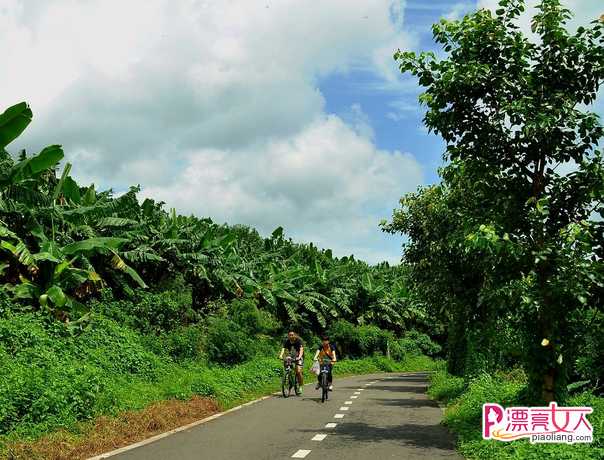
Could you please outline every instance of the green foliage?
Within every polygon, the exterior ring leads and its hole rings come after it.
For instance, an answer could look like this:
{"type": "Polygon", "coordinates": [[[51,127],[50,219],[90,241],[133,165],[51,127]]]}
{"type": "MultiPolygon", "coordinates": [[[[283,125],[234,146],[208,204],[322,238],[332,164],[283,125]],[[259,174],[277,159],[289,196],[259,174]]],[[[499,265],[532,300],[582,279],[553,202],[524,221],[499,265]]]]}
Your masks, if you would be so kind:
{"type": "MultiPolygon", "coordinates": [[[[57,169],[63,153],[59,146],[51,146],[32,157],[23,152],[17,163],[2,148],[0,158],[3,167],[0,177],[0,277],[6,291],[21,304],[40,310],[68,324],[83,327],[90,302],[103,296],[102,291],[111,289],[114,296],[100,309],[115,318],[121,318],[141,330],[159,333],[177,326],[181,312],[186,318],[179,323],[188,324],[192,312],[182,312],[170,299],[147,297],[139,290],[151,286],[161,292],[168,290],[178,293],[179,289],[170,287],[177,278],[184,292],[190,292],[190,306],[198,317],[225,314],[224,305],[238,316],[237,322],[250,333],[274,333],[285,325],[316,334],[340,318],[359,325],[372,324],[385,329],[396,331],[432,324],[421,304],[409,302],[404,269],[383,264],[373,267],[352,257],[334,258],[331,250],[322,250],[311,244],[297,244],[286,238],[283,228],[279,227],[267,238],[262,238],[255,230],[242,226],[217,225],[209,219],[178,215],[175,209],[165,210],[162,204],[149,199],[138,201],[139,187],[131,187],[129,191],[116,198],[111,191],[97,191],[94,186],[81,186],[70,176],[72,165],[67,163],[59,176],[57,169]]],[[[17,104],[2,115],[1,139],[11,140],[22,132],[31,120],[31,112],[25,104],[17,104]]]]}
{"type": "Polygon", "coordinates": [[[523,396],[526,392],[526,378],[516,373],[493,375],[483,374],[466,384],[462,378],[454,377],[442,370],[432,375],[429,391],[431,396],[449,403],[445,413],[445,424],[458,435],[458,446],[461,453],[468,458],[491,460],[516,459],[541,459],[545,458],[568,459],[581,459],[602,458],[604,454],[604,438],[602,429],[604,425],[604,398],[599,398],[587,392],[578,395],[569,399],[568,406],[589,406],[595,410],[588,417],[594,429],[594,442],[590,444],[530,444],[526,439],[507,443],[482,440],[481,432],[482,405],[486,402],[498,403],[505,407],[514,406],[524,406],[523,396]]]}
{"type": "Polygon", "coordinates": [[[440,170],[442,183],[405,196],[384,231],[406,233],[409,237],[404,257],[409,264],[411,297],[424,296],[435,316],[448,323],[448,346],[449,370],[470,379],[494,368],[522,362],[529,377],[528,390],[531,402],[565,401],[569,381],[585,377],[598,386],[598,379],[587,371],[588,361],[600,371],[601,351],[594,351],[599,345],[591,331],[579,331],[577,321],[592,309],[602,312],[604,225],[601,219],[593,219],[596,214],[604,215],[604,160],[597,146],[604,132],[597,116],[584,108],[595,100],[604,72],[604,21],[595,21],[571,34],[564,27],[571,14],[558,0],[542,0],[531,25],[539,40],[533,44],[514,24],[524,8],[523,0],[502,0],[496,14],[485,8],[456,21],[442,20],[433,27],[434,40],[449,54],[441,60],[433,53],[396,52],[395,57],[402,72],[414,74],[426,89],[419,101],[428,108],[424,120],[428,129],[441,135],[446,142],[445,167],[440,170]],[[501,344],[515,335],[516,350],[501,344]],[[569,174],[557,168],[562,165],[574,167],[569,174]]]}
{"type": "Polygon", "coordinates": [[[239,324],[229,319],[225,318],[214,317],[209,319],[208,323],[206,348],[208,359],[212,362],[220,364],[234,364],[241,363],[250,359],[255,354],[253,338],[243,330],[239,324]]]}
{"type": "Polygon", "coordinates": [[[441,370],[432,374],[430,377],[430,385],[428,391],[429,396],[433,398],[444,402],[448,402],[457,398],[463,393],[467,386],[466,382],[463,378],[450,375],[445,370],[441,370]]]}
{"type": "Polygon", "coordinates": [[[376,326],[356,326],[344,320],[339,320],[332,325],[329,330],[330,341],[336,344],[338,350],[341,356],[356,358],[372,355],[376,353],[386,354],[388,342],[393,339],[392,333],[384,330],[376,326]]]}
{"type": "Polygon", "coordinates": [[[577,375],[577,380],[582,384],[579,388],[591,388],[596,392],[604,395],[604,333],[604,312],[595,308],[587,308],[579,313],[572,323],[572,329],[575,333],[577,340],[575,344],[576,348],[576,357],[575,368],[577,375]]]}
{"type": "Polygon", "coordinates": [[[125,376],[149,382],[155,381],[161,372],[163,365],[158,357],[144,348],[139,336],[109,320],[95,317],[88,328],[79,335],[72,335],[59,325],[49,324],[43,316],[32,314],[9,315],[0,320],[0,388],[0,406],[0,426],[2,432],[14,431],[26,433],[40,433],[111,411],[115,404],[113,400],[117,376],[125,376]]]}
{"type": "MultiPolygon", "coordinates": [[[[394,342],[404,354],[410,354],[417,355],[421,354],[433,357],[438,355],[441,351],[441,346],[434,342],[427,334],[413,330],[406,332],[403,338],[395,341],[394,342]]],[[[393,353],[393,348],[391,344],[390,352],[393,353]]],[[[396,359],[396,355],[392,357],[396,359]]]]}
{"type": "Polygon", "coordinates": [[[93,309],[126,325],[142,332],[151,333],[159,333],[171,330],[181,325],[191,323],[198,317],[191,307],[191,296],[190,291],[165,291],[157,293],[137,290],[132,293],[132,299],[114,300],[108,290],[101,300],[94,303],[93,309]]]}
{"type": "Polygon", "coordinates": [[[281,326],[278,322],[270,313],[265,310],[260,310],[252,299],[234,299],[229,305],[229,317],[243,329],[248,335],[265,334],[275,334],[281,326]]]}
{"type": "Polygon", "coordinates": [[[4,148],[21,134],[29,124],[33,115],[31,110],[25,102],[22,102],[5,110],[5,112],[0,115],[0,148],[4,148]]]}
{"type": "Polygon", "coordinates": [[[206,335],[202,327],[197,325],[181,326],[167,332],[163,332],[158,336],[153,335],[147,337],[150,348],[158,355],[167,355],[176,361],[191,360],[196,360],[204,358],[203,348],[206,335]]]}
{"type": "Polygon", "coordinates": [[[411,357],[420,355],[435,356],[441,352],[441,347],[426,334],[413,330],[406,332],[402,338],[395,338],[393,333],[375,326],[368,325],[356,326],[344,320],[339,320],[330,326],[329,333],[330,341],[335,343],[342,357],[358,358],[375,354],[385,355],[389,352],[391,357],[397,361],[404,361],[411,357]]]}

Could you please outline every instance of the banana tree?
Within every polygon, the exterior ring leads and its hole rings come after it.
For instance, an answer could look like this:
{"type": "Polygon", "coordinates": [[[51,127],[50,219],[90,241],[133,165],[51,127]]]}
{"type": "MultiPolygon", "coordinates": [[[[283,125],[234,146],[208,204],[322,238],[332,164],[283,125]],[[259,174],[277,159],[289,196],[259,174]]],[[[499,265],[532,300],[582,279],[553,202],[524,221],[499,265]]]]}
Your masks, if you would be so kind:
{"type": "Polygon", "coordinates": [[[3,272],[13,265],[18,271],[18,280],[10,287],[16,299],[29,300],[40,307],[53,313],[56,317],[66,321],[81,317],[87,309],[78,301],[93,292],[105,283],[90,261],[90,256],[99,254],[111,256],[111,264],[115,269],[123,271],[142,287],[146,287],[145,283],[136,272],[119,257],[118,248],[128,240],[118,238],[102,237],[93,238],[68,244],[61,247],[54,240],[46,238],[42,231],[36,235],[41,238],[39,252],[31,252],[23,241],[0,221],[0,247],[3,251],[3,272]]]}

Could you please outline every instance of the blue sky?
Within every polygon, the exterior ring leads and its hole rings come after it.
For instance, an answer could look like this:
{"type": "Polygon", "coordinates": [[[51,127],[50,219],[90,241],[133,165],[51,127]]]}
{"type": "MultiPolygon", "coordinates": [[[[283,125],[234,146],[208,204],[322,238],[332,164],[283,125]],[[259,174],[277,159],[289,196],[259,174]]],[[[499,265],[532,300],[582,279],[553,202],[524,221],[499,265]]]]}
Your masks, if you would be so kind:
{"type": "MultiPolygon", "coordinates": [[[[415,82],[414,77],[402,74],[397,78],[408,83],[407,88],[404,92],[392,85],[384,85],[382,80],[375,73],[361,70],[353,70],[346,73],[335,73],[320,80],[319,87],[326,100],[326,111],[337,115],[345,119],[352,104],[359,104],[368,118],[375,135],[375,142],[378,148],[389,150],[399,150],[413,153],[423,167],[425,175],[423,183],[435,183],[439,181],[437,169],[442,163],[442,153],[444,149],[444,143],[440,137],[427,132],[422,122],[424,112],[417,99],[422,90],[415,82]]],[[[423,1],[413,0],[406,2],[404,9],[404,30],[413,37],[413,42],[404,49],[418,52],[425,51],[441,52],[433,41],[431,28],[440,18],[453,16],[458,18],[476,8],[475,2],[460,2],[455,0],[423,1]]],[[[397,66],[393,59],[392,66],[397,66]]]]}
{"type": "MultiPolygon", "coordinates": [[[[436,182],[444,143],[422,128],[423,111],[416,100],[421,91],[412,76],[401,76],[392,57],[397,48],[419,51],[436,50],[430,28],[441,17],[454,19],[477,7],[495,8],[496,0],[459,1],[435,0],[331,0],[324,2],[296,0],[128,0],[87,0],[0,0],[0,53],[15,71],[0,73],[0,108],[27,100],[35,117],[25,134],[9,146],[9,151],[37,151],[49,144],[60,143],[79,183],[122,192],[132,185],[141,184],[140,198],[151,197],[182,213],[211,217],[215,222],[250,225],[266,236],[279,225],[296,241],[314,242],[340,256],[352,254],[371,263],[400,261],[402,237],[383,234],[378,227],[379,220],[390,217],[400,197],[422,185],[436,182]]],[[[574,25],[602,15],[601,0],[564,0],[577,14],[574,25]]],[[[528,16],[519,23],[528,32],[528,16]]]]}

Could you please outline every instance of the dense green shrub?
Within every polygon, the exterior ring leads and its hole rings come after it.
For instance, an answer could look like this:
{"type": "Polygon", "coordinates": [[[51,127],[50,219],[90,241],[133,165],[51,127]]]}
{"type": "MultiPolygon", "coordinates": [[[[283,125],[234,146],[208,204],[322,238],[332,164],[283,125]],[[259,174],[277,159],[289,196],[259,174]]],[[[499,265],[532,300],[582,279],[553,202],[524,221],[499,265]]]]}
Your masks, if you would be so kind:
{"type": "Polygon", "coordinates": [[[260,334],[274,334],[280,328],[280,324],[268,311],[259,309],[253,299],[234,299],[229,305],[229,317],[246,332],[251,335],[260,334]]]}
{"type": "Polygon", "coordinates": [[[101,317],[95,317],[90,327],[79,336],[72,339],[69,344],[72,348],[74,357],[114,373],[136,375],[150,381],[156,379],[158,371],[162,365],[160,358],[145,347],[140,335],[129,329],[119,325],[112,320],[101,317]]]}
{"type": "Polygon", "coordinates": [[[108,319],[93,317],[89,326],[78,335],[72,335],[66,327],[39,314],[30,314],[9,315],[0,319],[0,432],[17,431],[29,433],[43,432],[100,414],[110,412],[119,404],[115,397],[116,380],[121,376],[146,382],[155,382],[165,366],[155,354],[144,348],[140,336],[108,319]]]}
{"type": "Polygon", "coordinates": [[[441,351],[441,346],[431,340],[427,334],[421,333],[413,330],[406,333],[404,337],[400,339],[391,340],[389,343],[390,356],[396,360],[404,360],[406,356],[414,356],[418,355],[437,356],[441,351]]]}
{"type": "Polygon", "coordinates": [[[441,346],[434,342],[427,334],[412,330],[405,334],[404,339],[411,341],[416,344],[421,354],[424,354],[428,356],[434,356],[438,355],[441,351],[441,346]]]}
{"type": "Polygon", "coordinates": [[[372,355],[376,353],[386,354],[388,344],[393,338],[393,334],[390,332],[371,325],[356,326],[344,320],[338,320],[329,329],[330,341],[336,344],[341,356],[355,358],[372,355]]]}
{"type": "Polygon", "coordinates": [[[205,339],[205,333],[201,325],[192,325],[188,326],[182,326],[167,332],[163,332],[155,341],[157,347],[153,350],[158,354],[166,354],[178,361],[183,360],[193,360],[202,358],[203,354],[203,343],[205,339]]]}
{"type": "Polygon", "coordinates": [[[592,308],[587,310],[577,317],[572,328],[578,331],[575,335],[577,342],[577,357],[574,368],[576,378],[584,382],[597,391],[600,395],[604,395],[604,312],[592,308]]]}
{"type": "Polygon", "coordinates": [[[251,336],[244,331],[239,325],[230,319],[215,317],[208,320],[206,347],[207,356],[210,361],[219,364],[234,364],[241,363],[250,359],[255,353],[254,344],[251,336]]]}
{"type": "Polygon", "coordinates": [[[134,291],[133,298],[128,300],[113,300],[110,294],[106,294],[98,301],[93,304],[93,309],[98,312],[119,322],[142,332],[151,333],[159,333],[171,330],[179,326],[187,324],[197,319],[197,315],[191,307],[191,294],[188,290],[180,291],[165,291],[160,293],[148,292],[141,289],[134,291]]]}
{"type": "Polygon", "coordinates": [[[526,392],[526,375],[520,371],[513,371],[508,374],[500,373],[496,375],[483,374],[469,382],[467,386],[462,378],[452,376],[442,370],[432,375],[429,395],[449,402],[445,415],[445,423],[458,435],[460,452],[468,458],[490,460],[516,459],[541,459],[545,458],[566,459],[587,459],[604,458],[604,398],[599,398],[587,392],[577,395],[568,401],[567,406],[589,406],[595,410],[588,417],[594,429],[594,442],[590,444],[530,444],[526,439],[507,443],[502,442],[486,441],[482,439],[481,430],[482,405],[486,402],[498,403],[505,407],[514,406],[524,406],[523,396],[526,392]]]}

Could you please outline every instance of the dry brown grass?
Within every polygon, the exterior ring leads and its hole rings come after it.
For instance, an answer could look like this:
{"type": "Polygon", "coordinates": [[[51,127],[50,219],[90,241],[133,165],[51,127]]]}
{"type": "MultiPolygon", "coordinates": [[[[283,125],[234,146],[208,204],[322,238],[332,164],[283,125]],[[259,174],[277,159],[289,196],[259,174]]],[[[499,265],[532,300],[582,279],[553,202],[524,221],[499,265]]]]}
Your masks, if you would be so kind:
{"type": "Polygon", "coordinates": [[[9,444],[9,460],[35,460],[39,459],[50,460],[68,460],[83,459],[131,444],[161,433],[193,422],[219,412],[219,408],[216,402],[208,398],[194,397],[188,401],[169,400],[155,403],[142,410],[125,412],[116,417],[101,417],[90,423],[81,426],[83,432],[77,435],[66,431],[61,431],[47,435],[35,441],[29,442],[16,442],[9,444]]]}

